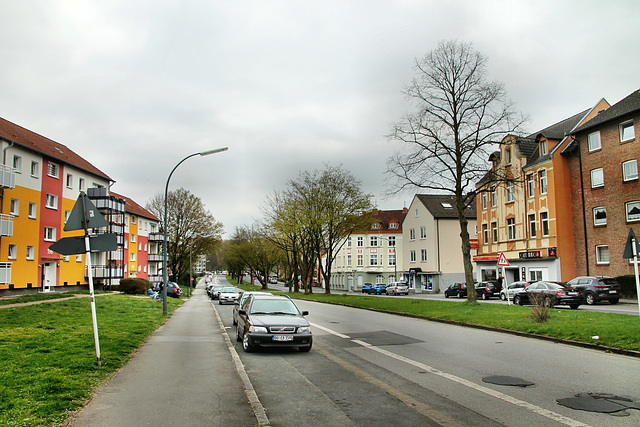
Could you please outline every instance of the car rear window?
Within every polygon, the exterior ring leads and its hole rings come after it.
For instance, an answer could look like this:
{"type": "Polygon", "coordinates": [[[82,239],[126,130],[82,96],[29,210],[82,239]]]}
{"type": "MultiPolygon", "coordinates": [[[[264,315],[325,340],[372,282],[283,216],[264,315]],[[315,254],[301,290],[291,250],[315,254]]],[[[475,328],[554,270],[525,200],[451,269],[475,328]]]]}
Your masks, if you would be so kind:
{"type": "Polygon", "coordinates": [[[606,279],[600,279],[600,282],[609,286],[619,286],[619,285],[615,279],[608,278],[606,279]]]}

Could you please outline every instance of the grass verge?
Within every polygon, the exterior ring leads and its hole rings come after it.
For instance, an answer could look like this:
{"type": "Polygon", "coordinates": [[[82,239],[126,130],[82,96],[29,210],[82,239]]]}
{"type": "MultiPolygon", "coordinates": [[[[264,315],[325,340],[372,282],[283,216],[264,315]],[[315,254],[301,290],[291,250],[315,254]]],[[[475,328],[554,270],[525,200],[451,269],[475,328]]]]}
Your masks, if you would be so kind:
{"type": "MultiPolygon", "coordinates": [[[[9,307],[0,309],[0,426],[43,426],[62,425],[72,412],[82,407],[97,387],[101,385],[129,360],[137,348],[166,320],[162,313],[161,301],[122,295],[96,297],[96,306],[102,366],[97,368],[90,305],[90,298],[68,298],[53,302],[19,307],[9,307]]],[[[168,311],[170,315],[183,301],[169,298],[168,311]]]]}

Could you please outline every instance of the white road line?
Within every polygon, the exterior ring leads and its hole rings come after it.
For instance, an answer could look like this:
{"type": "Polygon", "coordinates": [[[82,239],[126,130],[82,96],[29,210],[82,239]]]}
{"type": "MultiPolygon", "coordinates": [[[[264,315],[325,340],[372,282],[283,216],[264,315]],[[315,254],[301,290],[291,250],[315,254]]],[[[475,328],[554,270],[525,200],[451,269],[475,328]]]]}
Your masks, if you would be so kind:
{"type": "Polygon", "coordinates": [[[430,366],[396,354],[360,340],[351,339],[348,336],[316,324],[312,322],[312,326],[344,339],[349,339],[354,343],[362,346],[371,350],[403,362],[435,375],[442,377],[475,390],[486,394],[512,404],[529,410],[537,414],[553,420],[571,427],[589,427],[588,425],[554,412],[529,403],[497,391],[481,385],[472,382],[459,377],[439,370],[430,366]]]}
{"type": "Polygon", "coordinates": [[[265,410],[258,397],[239,357],[231,341],[214,303],[211,302],[219,326],[235,365],[237,371],[243,383],[246,395],[259,425],[270,425],[270,423],[265,410]]]}

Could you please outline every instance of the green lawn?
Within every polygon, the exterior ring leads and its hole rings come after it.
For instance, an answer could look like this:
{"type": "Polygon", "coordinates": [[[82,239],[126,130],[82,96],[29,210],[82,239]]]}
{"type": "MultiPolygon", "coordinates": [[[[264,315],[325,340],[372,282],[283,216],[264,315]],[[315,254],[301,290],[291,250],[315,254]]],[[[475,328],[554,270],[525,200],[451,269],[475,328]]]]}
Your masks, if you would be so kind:
{"type": "MultiPolygon", "coordinates": [[[[121,295],[105,295],[96,298],[96,306],[101,353],[102,367],[97,367],[90,307],[90,298],[68,298],[53,302],[20,307],[8,307],[0,309],[0,426],[41,426],[62,425],[71,412],[82,407],[95,389],[126,363],[147,337],[165,321],[162,311],[162,302],[143,298],[121,295]]],[[[168,302],[168,310],[171,314],[183,301],[170,298],[168,302]]],[[[13,302],[26,302],[22,296],[13,302]]]]}

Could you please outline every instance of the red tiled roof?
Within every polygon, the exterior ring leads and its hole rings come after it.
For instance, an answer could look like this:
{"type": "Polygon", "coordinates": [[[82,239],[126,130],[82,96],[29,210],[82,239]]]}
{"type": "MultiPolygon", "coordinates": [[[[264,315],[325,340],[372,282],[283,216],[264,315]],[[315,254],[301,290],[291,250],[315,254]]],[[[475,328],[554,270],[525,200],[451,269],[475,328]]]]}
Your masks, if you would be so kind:
{"type": "Polygon", "coordinates": [[[126,212],[139,216],[158,221],[160,221],[160,219],[131,199],[127,197],[111,191],[110,192],[111,195],[125,200],[125,208],[126,212]]]}
{"type": "Polygon", "coordinates": [[[369,232],[393,232],[398,233],[402,232],[402,223],[407,213],[407,211],[403,209],[399,210],[380,210],[374,211],[373,215],[378,221],[380,225],[380,228],[375,230],[369,232]],[[391,222],[397,222],[397,228],[390,228],[389,225],[391,222]]]}
{"type": "Polygon", "coordinates": [[[110,181],[115,181],[66,146],[22,127],[0,117],[0,139],[12,141],[18,145],[30,150],[64,163],[110,181]]]}

